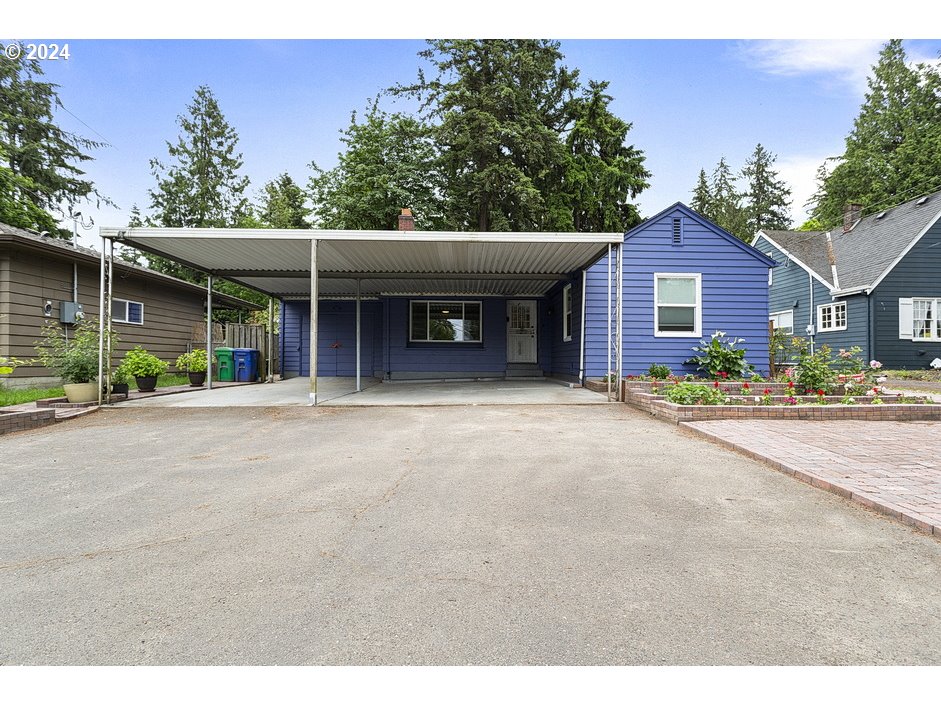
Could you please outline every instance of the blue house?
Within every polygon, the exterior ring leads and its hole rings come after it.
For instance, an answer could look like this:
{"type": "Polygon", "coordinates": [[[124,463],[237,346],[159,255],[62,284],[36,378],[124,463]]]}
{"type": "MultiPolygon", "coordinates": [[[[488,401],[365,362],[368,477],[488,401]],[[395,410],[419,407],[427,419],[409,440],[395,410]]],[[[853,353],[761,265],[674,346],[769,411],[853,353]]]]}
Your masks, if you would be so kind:
{"type": "Polygon", "coordinates": [[[850,205],[845,211],[843,225],[830,231],[759,231],[752,244],[780,265],[770,274],[769,301],[771,322],[788,333],[806,338],[815,346],[827,345],[835,350],[858,346],[866,360],[877,359],[887,368],[902,369],[927,368],[941,353],[941,191],[863,217],[860,206],[850,205]]]}
{"type": "MultiPolygon", "coordinates": [[[[678,202],[625,234],[619,244],[580,266],[552,278],[514,280],[509,287],[504,280],[489,278],[462,282],[463,291],[456,291],[452,280],[404,282],[390,278],[361,302],[360,374],[388,380],[440,379],[538,378],[547,375],[571,381],[602,377],[613,368],[611,348],[618,343],[617,319],[621,320],[621,373],[643,374],[652,363],[667,364],[677,374],[697,371],[686,363],[694,345],[717,330],[743,340],[750,361],[761,374],[768,370],[768,276],[774,261],[678,202]],[[618,300],[617,260],[621,260],[621,296],[618,300]]],[[[320,290],[317,362],[319,376],[351,376],[356,374],[355,303],[348,294],[333,296],[320,290]]],[[[302,297],[281,300],[281,357],[283,375],[309,376],[310,299],[302,297]]]]}

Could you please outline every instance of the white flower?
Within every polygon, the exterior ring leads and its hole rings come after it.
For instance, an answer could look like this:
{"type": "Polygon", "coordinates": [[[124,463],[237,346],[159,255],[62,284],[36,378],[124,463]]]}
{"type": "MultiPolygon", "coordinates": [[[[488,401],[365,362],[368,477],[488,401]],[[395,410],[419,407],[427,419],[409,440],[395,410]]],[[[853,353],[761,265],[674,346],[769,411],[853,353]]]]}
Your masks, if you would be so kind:
{"type": "Polygon", "coordinates": [[[876,393],[875,389],[871,389],[866,392],[866,395],[871,397],[876,395],[877,391],[876,393]]]}
{"type": "Polygon", "coordinates": [[[872,360],[869,362],[869,366],[873,369],[878,369],[882,367],[882,363],[876,360],[872,360]]]}
{"type": "Polygon", "coordinates": [[[843,385],[846,390],[852,389],[851,388],[854,386],[852,382],[847,382],[843,385]]]}
{"type": "Polygon", "coordinates": [[[726,333],[722,331],[716,331],[712,336],[713,339],[720,337],[725,337],[726,333]]]}
{"type": "Polygon", "coordinates": [[[754,398],[755,402],[759,402],[761,401],[761,397],[759,396],[755,396],[754,398]]]}
{"type": "Polygon", "coordinates": [[[726,396],[725,403],[731,403],[731,398],[726,396]]]}

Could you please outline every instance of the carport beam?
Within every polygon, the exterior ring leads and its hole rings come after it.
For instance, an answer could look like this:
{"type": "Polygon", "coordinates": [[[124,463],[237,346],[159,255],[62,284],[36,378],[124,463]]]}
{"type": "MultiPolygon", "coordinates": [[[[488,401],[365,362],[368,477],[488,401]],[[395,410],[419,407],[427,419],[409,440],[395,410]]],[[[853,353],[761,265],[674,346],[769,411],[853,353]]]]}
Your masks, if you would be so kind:
{"type": "Polygon", "coordinates": [[[207,389],[212,390],[212,367],[211,363],[212,359],[212,288],[213,278],[210,273],[207,278],[207,319],[206,340],[207,368],[208,366],[207,383],[207,389]]]}
{"type": "Polygon", "coordinates": [[[312,238],[310,242],[310,256],[311,260],[310,283],[311,294],[310,305],[310,327],[309,338],[310,356],[309,363],[310,371],[309,394],[309,406],[315,406],[317,402],[317,356],[318,334],[318,314],[319,292],[317,254],[318,241],[312,238]]]}

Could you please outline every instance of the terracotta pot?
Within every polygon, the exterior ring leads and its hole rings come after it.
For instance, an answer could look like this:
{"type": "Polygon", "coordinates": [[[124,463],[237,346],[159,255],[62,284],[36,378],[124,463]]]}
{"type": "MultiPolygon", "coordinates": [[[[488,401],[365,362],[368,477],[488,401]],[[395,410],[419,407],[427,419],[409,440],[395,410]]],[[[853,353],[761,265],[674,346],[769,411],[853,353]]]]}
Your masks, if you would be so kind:
{"type": "Polygon", "coordinates": [[[67,384],[62,385],[69,403],[84,403],[98,400],[98,386],[97,382],[91,382],[87,383],[67,384]]]}
{"type": "Polygon", "coordinates": [[[152,392],[155,390],[157,378],[156,376],[152,376],[148,377],[134,377],[139,391],[144,392],[152,392]]]}
{"type": "Polygon", "coordinates": [[[195,387],[199,387],[204,385],[206,378],[207,372],[189,372],[188,375],[190,382],[190,386],[195,387]]]}

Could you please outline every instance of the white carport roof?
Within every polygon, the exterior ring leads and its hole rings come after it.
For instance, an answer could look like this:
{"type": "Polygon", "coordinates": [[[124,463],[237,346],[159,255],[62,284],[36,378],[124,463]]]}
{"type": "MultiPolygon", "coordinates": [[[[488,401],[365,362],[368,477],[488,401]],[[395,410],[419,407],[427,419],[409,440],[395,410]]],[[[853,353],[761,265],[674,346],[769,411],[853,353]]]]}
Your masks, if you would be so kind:
{"type": "Polygon", "coordinates": [[[479,295],[531,296],[545,294],[555,282],[592,264],[607,251],[608,245],[623,243],[623,233],[564,233],[383,231],[102,227],[100,236],[173,260],[281,298],[308,298],[311,290],[311,241],[317,241],[318,288],[321,298],[355,296],[359,280],[361,296],[396,295],[479,295]]]}

